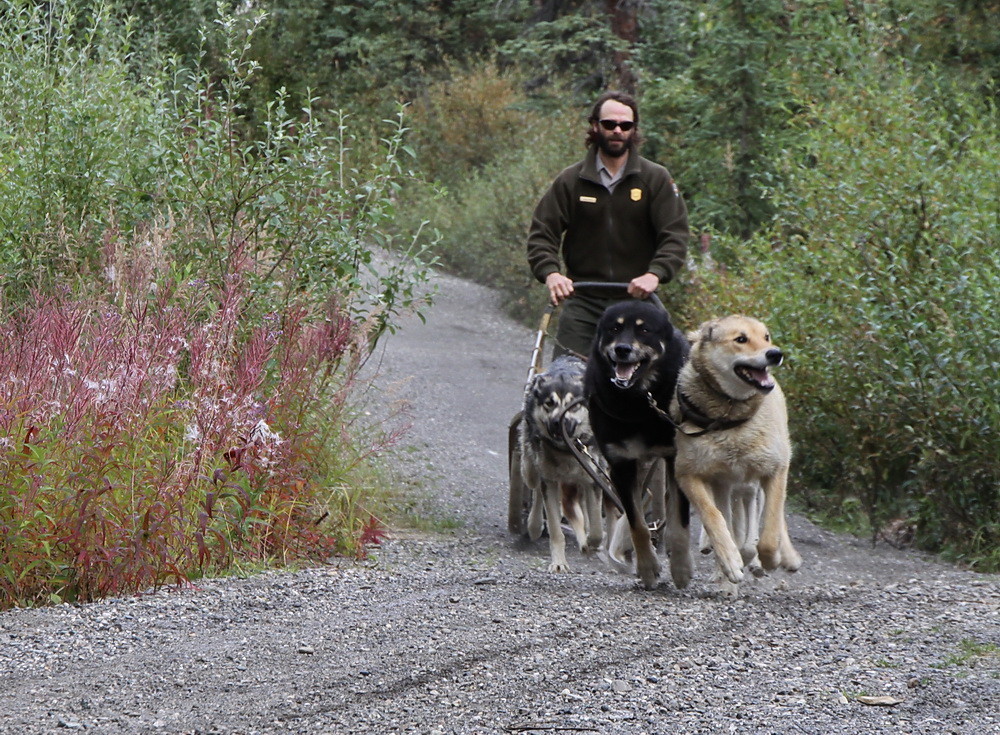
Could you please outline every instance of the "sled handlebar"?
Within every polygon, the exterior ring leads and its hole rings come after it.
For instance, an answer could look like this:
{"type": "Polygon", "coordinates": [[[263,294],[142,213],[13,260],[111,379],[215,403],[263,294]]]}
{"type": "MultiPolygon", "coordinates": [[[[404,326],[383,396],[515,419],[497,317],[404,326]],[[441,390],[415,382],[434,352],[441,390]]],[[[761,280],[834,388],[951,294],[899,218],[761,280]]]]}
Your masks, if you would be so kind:
{"type": "MultiPolygon", "coordinates": [[[[543,314],[537,331],[526,382],[531,382],[532,377],[541,370],[542,352],[546,335],[551,318],[557,306],[549,302],[543,314]]],[[[629,283],[623,282],[577,281],[573,283],[574,293],[568,298],[573,298],[577,291],[613,293],[621,293],[624,298],[630,298],[627,293],[629,283]]],[[[646,299],[661,309],[666,309],[656,294],[652,292],[646,299]]]]}
{"type": "MultiPolygon", "coordinates": [[[[574,291],[578,290],[594,292],[622,292],[626,297],[629,283],[625,282],[611,282],[575,281],[573,283],[574,291]]],[[[648,300],[660,308],[664,308],[662,303],[654,291],[643,300],[648,300]]]]}

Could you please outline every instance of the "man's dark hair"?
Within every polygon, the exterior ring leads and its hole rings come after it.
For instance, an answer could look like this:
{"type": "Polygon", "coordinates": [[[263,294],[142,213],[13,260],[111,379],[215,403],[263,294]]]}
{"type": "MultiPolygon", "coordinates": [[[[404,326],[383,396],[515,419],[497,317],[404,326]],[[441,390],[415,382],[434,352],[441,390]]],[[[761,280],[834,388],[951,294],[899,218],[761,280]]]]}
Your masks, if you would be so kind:
{"type": "Polygon", "coordinates": [[[612,100],[629,107],[632,111],[635,125],[631,140],[631,148],[637,148],[642,141],[639,123],[640,118],[638,104],[634,97],[627,93],[615,90],[609,90],[602,94],[595,102],[588,120],[592,127],[588,129],[585,141],[586,146],[597,145],[599,140],[598,133],[594,131],[592,125],[600,119],[601,108],[607,101],[612,100]]]}

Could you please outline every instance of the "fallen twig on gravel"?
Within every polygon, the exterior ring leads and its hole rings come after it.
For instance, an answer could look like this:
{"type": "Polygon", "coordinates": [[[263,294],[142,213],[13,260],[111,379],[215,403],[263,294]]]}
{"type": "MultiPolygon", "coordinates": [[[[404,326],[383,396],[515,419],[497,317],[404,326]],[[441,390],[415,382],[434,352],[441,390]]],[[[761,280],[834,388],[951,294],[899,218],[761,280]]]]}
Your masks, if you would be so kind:
{"type": "Polygon", "coordinates": [[[568,726],[543,723],[530,723],[526,724],[506,726],[504,729],[509,732],[548,731],[588,732],[600,732],[596,728],[590,727],[568,726]]]}

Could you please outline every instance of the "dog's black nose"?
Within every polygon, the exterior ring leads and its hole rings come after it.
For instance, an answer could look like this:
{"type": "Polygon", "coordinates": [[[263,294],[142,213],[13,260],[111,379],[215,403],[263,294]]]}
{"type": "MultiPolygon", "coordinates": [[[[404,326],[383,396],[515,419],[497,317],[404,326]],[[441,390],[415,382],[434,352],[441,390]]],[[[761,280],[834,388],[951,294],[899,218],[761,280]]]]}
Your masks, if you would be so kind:
{"type": "Polygon", "coordinates": [[[783,360],[783,353],[779,348],[774,348],[766,351],[766,358],[769,364],[777,366],[781,364],[783,360]]]}
{"type": "Polygon", "coordinates": [[[614,345],[614,353],[617,360],[622,361],[626,361],[632,356],[632,348],[630,345],[620,344],[614,345]]]}

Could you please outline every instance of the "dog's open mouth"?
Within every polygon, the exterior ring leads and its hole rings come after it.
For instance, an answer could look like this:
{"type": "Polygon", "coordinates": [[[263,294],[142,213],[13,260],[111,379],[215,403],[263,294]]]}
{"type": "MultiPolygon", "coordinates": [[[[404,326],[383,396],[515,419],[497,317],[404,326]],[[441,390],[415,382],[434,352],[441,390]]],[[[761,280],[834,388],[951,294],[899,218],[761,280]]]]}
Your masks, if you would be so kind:
{"type": "Polygon", "coordinates": [[[628,388],[632,386],[636,379],[641,365],[641,361],[637,362],[613,362],[614,374],[612,381],[615,386],[621,388],[628,388]]]}
{"type": "Polygon", "coordinates": [[[766,367],[762,369],[746,365],[737,365],[734,370],[735,374],[745,382],[753,386],[762,392],[770,392],[775,386],[774,378],[770,374],[766,367]]]}

